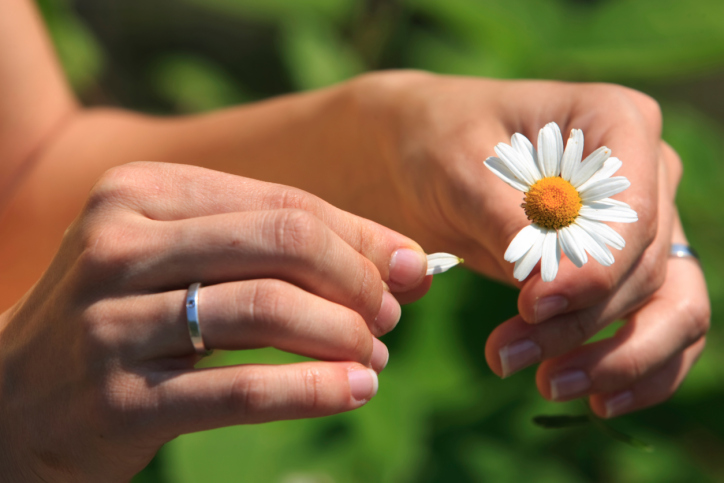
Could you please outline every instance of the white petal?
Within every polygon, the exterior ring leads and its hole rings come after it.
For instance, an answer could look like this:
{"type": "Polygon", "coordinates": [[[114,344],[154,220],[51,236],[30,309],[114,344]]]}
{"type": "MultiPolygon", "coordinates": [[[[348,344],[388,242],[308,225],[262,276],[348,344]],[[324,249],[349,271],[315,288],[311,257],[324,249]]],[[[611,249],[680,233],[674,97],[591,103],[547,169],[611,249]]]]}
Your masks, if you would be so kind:
{"type": "Polygon", "coordinates": [[[600,200],[619,193],[628,188],[631,184],[627,178],[620,176],[601,180],[591,184],[586,190],[580,192],[581,198],[584,203],[600,200]]]}
{"type": "Polygon", "coordinates": [[[463,262],[462,259],[454,255],[446,253],[437,253],[433,254],[427,255],[428,266],[426,275],[430,275],[442,273],[463,262]]]}
{"type": "Polygon", "coordinates": [[[600,180],[609,178],[619,170],[623,163],[617,158],[615,157],[611,157],[606,160],[601,168],[594,175],[589,178],[589,180],[581,184],[577,189],[580,191],[584,190],[593,183],[600,180]]]}
{"type": "Polygon", "coordinates": [[[624,238],[609,226],[597,221],[591,221],[580,216],[575,222],[595,238],[609,246],[618,250],[622,250],[625,246],[625,242],[624,238]]]}
{"type": "Polygon", "coordinates": [[[570,136],[563,154],[561,164],[561,177],[569,182],[576,168],[580,164],[584,145],[584,139],[583,132],[577,129],[573,129],[570,134],[570,136]]]}
{"type": "Polygon", "coordinates": [[[576,169],[571,178],[571,184],[577,188],[587,181],[592,176],[601,169],[605,161],[609,159],[611,150],[604,146],[599,148],[592,153],[577,166],[576,169]]]}
{"type": "Polygon", "coordinates": [[[574,223],[575,224],[569,226],[570,229],[577,242],[581,246],[597,261],[602,265],[609,266],[614,262],[613,256],[606,246],[595,239],[582,227],[574,223]]]}
{"type": "Polygon", "coordinates": [[[544,177],[553,177],[560,175],[560,164],[562,152],[562,139],[560,131],[556,123],[551,122],[539,131],[538,144],[538,165],[540,170],[544,177]]]}
{"type": "Polygon", "coordinates": [[[555,122],[548,123],[555,131],[557,133],[556,138],[558,157],[558,171],[557,175],[560,175],[560,161],[564,152],[564,145],[561,131],[559,127],[555,122]]]}
{"type": "Polygon", "coordinates": [[[527,192],[529,188],[527,184],[516,177],[501,160],[495,157],[489,157],[483,164],[507,184],[516,189],[523,192],[527,192]]]}
{"type": "Polygon", "coordinates": [[[545,236],[539,236],[534,244],[526,254],[515,263],[514,272],[514,276],[517,280],[522,281],[529,275],[539,260],[540,260],[543,246],[543,241],[545,240],[545,236]]]}
{"type": "Polygon", "coordinates": [[[500,142],[494,149],[499,158],[502,160],[517,177],[531,185],[536,182],[535,174],[537,171],[537,167],[533,171],[533,167],[529,164],[527,159],[519,154],[515,149],[508,145],[500,142]]]}
{"type": "Polygon", "coordinates": [[[554,280],[557,274],[561,255],[560,247],[558,243],[556,231],[550,230],[545,236],[543,244],[541,260],[541,271],[542,281],[549,282],[554,280]]]}
{"type": "Polygon", "coordinates": [[[598,222],[608,222],[631,223],[638,221],[637,213],[633,210],[629,208],[612,205],[603,205],[598,202],[594,202],[589,204],[584,204],[579,211],[579,217],[598,222]]]}
{"type": "Polygon", "coordinates": [[[515,262],[525,255],[535,243],[538,238],[545,235],[546,230],[534,224],[525,227],[513,238],[504,255],[504,259],[509,262],[515,262]]]}
{"type": "Polygon", "coordinates": [[[511,145],[527,163],[532,174],[533,174],[536,181],[543,177],[537,165],[537,154],[534,148],[528,139],[523,135],[519,133],[515,133],[511,138],[511,145]]]}
{"type": "Polygon", "coordinates": [[[611,198],[606,198],[592,202],[586,203],[592,205],[598,205],[603,204],[613,206],[623,207],[626,208],[631,209],[630,205],[622,201],[613,199],[611,198]]]}
{"type": "Polygon", "coordinates": [[[564,252],[573,263],[579,268],[583,266],[588,260],[586,253],[582,246],[577,241],[573,235],[569,227],[565,227],[558,230],[559,239],[562,248],[564,252]]]}

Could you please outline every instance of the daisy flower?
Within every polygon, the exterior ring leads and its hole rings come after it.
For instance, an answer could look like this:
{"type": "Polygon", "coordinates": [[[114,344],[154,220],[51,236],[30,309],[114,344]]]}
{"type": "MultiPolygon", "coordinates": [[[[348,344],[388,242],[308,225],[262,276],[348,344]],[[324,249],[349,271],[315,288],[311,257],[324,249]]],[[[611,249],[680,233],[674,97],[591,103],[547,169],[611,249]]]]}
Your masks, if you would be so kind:
{"type": "Polygon", "coordinates": [[[611,177],[622,165],[621,160],[610,156],[611,152],[607,147],[600,147],[581,162],[584,142],[582,130],[573,129],[564,151],[560,128],[553,121],[539,131],[537,152],[527,138],[518,132],[511,137],[511,145],[500,143],[494,148],[498,157],[489,157],[483,164],[509,185],[525,194],[522,207],[531,224],[520,231],[510,244],[504,256],[505,261],[515,263],[514,278],[523,281],[541,259],[541,274],[544,281],[552,281],[556,278],[562,251],[579,268],[588,261],[587,253],[602,265],[610,266],[615,260],[607,245],[621,251],[626,242],[617,232],[602,222],[618,222],[629,223],[637,221],[637,214],[628,204],[609,198],[629,188],[630,183],[624,176],[611,177]]]}

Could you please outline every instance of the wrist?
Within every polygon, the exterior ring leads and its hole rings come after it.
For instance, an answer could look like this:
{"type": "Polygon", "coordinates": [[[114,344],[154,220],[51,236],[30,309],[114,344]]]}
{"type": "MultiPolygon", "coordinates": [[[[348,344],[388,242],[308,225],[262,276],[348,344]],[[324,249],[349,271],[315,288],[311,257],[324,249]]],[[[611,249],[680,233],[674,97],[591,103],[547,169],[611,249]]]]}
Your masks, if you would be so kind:
{"type": "Polygon", "coordinates": [[[403,161],[406,157],[405,144],[409,134],[405,119],[412,110],[409,106],[414,105],[413,98],[418,87],[437,76],[425,72],[400,70],[370,73],[355,78],[340,86],[340,94],[346,105],[349,136],[347,144],[350,154],[345,157],[354,176],[354,181],[354,186],[344,186],[348,191],[351,204],[342,208],[397,230],[404,229],[401,220],[408,217],[399,215],[405,209],[403,187],[406,183],[405,178],[411,174],[405,170],[403,161]],[[356,193],[349,193],[349,189],[354,189],[356,193]]]}

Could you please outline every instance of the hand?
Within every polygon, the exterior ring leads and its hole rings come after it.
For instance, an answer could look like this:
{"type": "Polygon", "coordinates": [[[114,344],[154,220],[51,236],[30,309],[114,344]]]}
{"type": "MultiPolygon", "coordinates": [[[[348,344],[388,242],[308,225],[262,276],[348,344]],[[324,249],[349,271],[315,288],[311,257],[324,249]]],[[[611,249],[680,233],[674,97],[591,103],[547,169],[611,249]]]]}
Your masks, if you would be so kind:
{"type": "Polygon", "coordinates": [[[507,376],[529,365],[546,360],[539,369],[538,384],[543,396],[559,401],[593,394],[592,406],[600,416],[611,416],[657,403],[672,394],[702,348],[709,321],[709,307],[704,280],[698,265],[690,260],[669,260],[670,243],[684,239],[673,202],[681,167],[678,157],[660,138],[661,114],[655,101],[636,91],[612,85],[529,81],[503,81],[435,76],[411,71],[365,76],[352,85],[368,136],[376,141],[378,170],[389,174],[389,201],[399,209],[379,216],[359,210],[374,220],[386,216],[385,224],[414,237],[429,251],[449,251],[464,257],[469,266],[487,275],[520,286],[519,315],[497,327],[487,342],[486,355],[490,366],[498,375],[507,376]],[[607,145],[624,164],[619,173],[629,179],[632,187],[615,197],[630,204],[639,213],[638,223],[613,226],[627,240],[614,265],[606,268],[592,261],[580,269],[564,258],[555,281],[546,284],[536,271],[521,284],[513,279],[513,266],[502,258],[512,238],[529,222],[520,206],[522,195],[493,176],[482,164],[498,142],[508,142],[512,134],[519,131],[535,142],[539,128],[551,120],[560,123],[565,139],[571,128],[583,129],[585,139],[584,157],[599,146],[607,145]],[[630,322],[613,339],[585,346],[581,345],[611,321],[623,318],[630,322]]]}
{"type": "Polygon", "coordinates": [[[416,243],[381,226],[338,210],[303,191],[188,166],[138,162],[108,171],[95,186],[84,209],[66,233],[60,250],[45,275],[23,299],[0,317],[0,433],[0,466],[7,481],[126,481],[145,466],[161,445],[179,434],[228,425],[328,415],[360,407],[376,394],[378,373],[385,366],[389,352],[376,337],[392,329],[400,317],[400,307],[383,283],[413,299],[422,295],[429,285],[424,254],[416,243]],[[276,366],[250,365],[195,370],[196,357],[188,333],[184,303],[189,284],[202,281],[199,309],[203,335],[207,348],[233,350],[270,346],[325,361],[276,366]]]}

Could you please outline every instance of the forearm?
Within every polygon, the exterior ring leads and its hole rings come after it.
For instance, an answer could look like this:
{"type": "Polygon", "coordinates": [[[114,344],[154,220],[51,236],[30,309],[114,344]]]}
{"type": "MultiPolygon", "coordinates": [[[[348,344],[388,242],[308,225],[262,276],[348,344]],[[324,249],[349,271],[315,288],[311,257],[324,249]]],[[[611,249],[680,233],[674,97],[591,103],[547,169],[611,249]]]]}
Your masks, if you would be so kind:
{"type": "Polygon", "coordinates": [[[287,96],[273,100],[199,116],[168,118],[151,117],[121,110],[93,109],[80,112],[67,122],[59,133],[46,145],[14,196],[4,215],[4,225],[10,228],[0,243],[0,293],[4,294],[0,307],[7,307],[26,291],[42,272],[56,250],[63,233],[82,206],[89,190],[101,174],[111,167],[139,160],[195,165],[257,179],[295,186],[311,192],[336,205],[369,217],[375,213],[384,213],[389,193],[384,196],[374,195],[386,173],[373,163],[380,161],[374,144],[359,122],[357,102],[346,85],[306,94],[287,96]]]}

